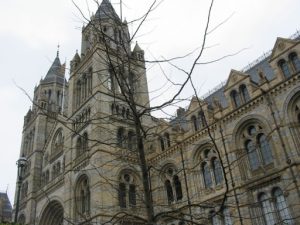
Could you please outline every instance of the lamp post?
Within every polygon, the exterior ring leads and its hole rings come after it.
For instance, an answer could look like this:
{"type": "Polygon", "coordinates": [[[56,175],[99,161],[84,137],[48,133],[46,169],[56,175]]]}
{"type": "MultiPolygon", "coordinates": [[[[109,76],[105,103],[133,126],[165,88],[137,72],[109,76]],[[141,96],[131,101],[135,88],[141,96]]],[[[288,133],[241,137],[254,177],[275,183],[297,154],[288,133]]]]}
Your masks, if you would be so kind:
{"type": "Polygon", "coordinates": [[[26,166],[27,162],[27,161],[26,157],[23,156],[19,158],[16,163],[17,167],[17,188],[18,188],[17,192],[17,196],[16,205],[15,214],[14,223],[17,223],[18,214],[19,210],[20,195],[22,180],[22,171],[25,166],[26,166]]]}

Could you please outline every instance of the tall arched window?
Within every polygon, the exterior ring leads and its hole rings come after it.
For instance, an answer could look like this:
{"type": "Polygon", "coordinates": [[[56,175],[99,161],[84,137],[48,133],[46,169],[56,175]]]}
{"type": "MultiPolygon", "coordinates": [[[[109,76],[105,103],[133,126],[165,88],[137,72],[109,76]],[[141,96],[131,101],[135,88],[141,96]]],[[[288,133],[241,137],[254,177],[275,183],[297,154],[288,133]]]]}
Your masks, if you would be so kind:
{"type": "Polygon", "coordinates": [[[295,71],[298,72],[300,71],[300,61],[296,53],[294,52],[290,54],[289,57],[291,61],[295,71]]]}
{"type": "Polygon", "coordinates": [[[272,162],[273,160],[272,154],[269,143],[265,135],[263,134],[259,134],[258,137],[258,143],[262,156],[262,158],[264,162],[264,164],[268,164],[272,162]]]}
{"type": "Polygon", "coordinates": [[[174,187],[175,185],[176,196],[177,200],[181,200],[183,196],[182,194],[182,190],[181,183],[178,176],[176,175],[173,176],[174,187]]]}
{"type": "Polygon", "coordinates": [[[206,124],[205,123],[205,116],[203,111],[200,111],[198,114],[198,119],[199,129],[203,128],[203,126],[204,128],[206,124]]]}
{"type": "Polygon", "coordinates": [[[191,118],[191,120],[193,127],[194,131],[198,131],[199,130],[199,126],[196,116],[193,115],[191,118]]]}
{"type": "Polygon", "coordinates": [[[120,147],[124,147],[125,136],[124,129],[125,128],[120,127],[117,132],[117,145],[120,147]]]}
{"type": "Polygon", "coordinates": [[[291,74],[287,63],[283,58],[282,61],[281,59],[278,63],[278,67],[279,66],[283,74],[287,79],[288,76],[289,78],[291,74]]]}
{"type": "Polygon", "coordinates": [[[166,192],[167,194],[168,204],[172,203],[174,200],[174,196],[172,186],[170,180],[166,180],[165,183],[166,192]]]}
{"type": "Polygon", "coordinates": [[[118,193],[119,199],[119,206],[122,208],[132,207],[136,206],[137,202],[136,201],[136,186],[134,176],[133,176],[129,173],[126,172],[121,175],[120,180],[118,193]]]}
{"type": "Polygon", "coordinates": [[[83,175],[78,181],[76,185],[75,195],[76,205],[75,204],[76,208],[75,209],[77,213],[75,214],[80,216],[89,214],[90,210],[90,201],[91,197],[90,194],[89,183],[88,179],[86,175],[83,175]]]}
{"type": "Polygon", "coordinates": [[[219,160],[215,158],[212,161],[213,170],[214,174],[215,180],[216,185],[221,184],[223,180],[223,174],[221,165],[219,160]]]}
{"type": "Polygon", "coordinates": [[[183,196],[182,188],[179,176],[176,173],[176,171],[173,166],[171,166],[164,170],[165,174],[164,175],[165,182],[165,186],[168,202],[168,204],[171,204],[172,202],[182,200],[183,196]]]}
{"type": "Polygon", "coordinates": [[[56,133],[53,140],[52,147],[52,153],[55,152],[59,152],[63,150],[64,138],[62,133],[62,129],[59,129],[56,133]]]}
{"type": "Polygon", "coordinates": [[[261,207],[262,212],[264,220],[266,225],[272,225],[276,224],[276,218],[274,212],[274,207],[271,202],[268,198],[266,194],[265,193],[261,193],[259,196],[259,200],[261,207]]]}
{"type": "Polygon", "coordinates": [[[82,141],[81,137],[78,137],[76,143],[76,155],[78,156],[82,154],[83,152],[83,148],[82,141]]]}
{"type": "Polygon", "coordinates": [[[75,94],[76,98],[76,105],[79,106],[81,102],[81,91],[82,93],[81,87],[82,89],[81,85],[81,81],[79,80],[78,79],[76,86],[76,96],[75,94]]]}
{"type": "Polygon", "coordinates": [[[212,179],[210,169],[208,163],[206,163],[206,162],[202,164],[202,170],[205,186],[207,188],[213,187],[212,186],[212,179]]]}
{"type": "Polygon", "coordinates": [[[247,89],[246,85],[242,84],[240,87],[240,92],[242,95],[243,100],[245,103],[249,101],[250,99],[249,93],[247,89]]]}
{"type": "Polygon", "coordinates": [[[171,146],[170,136],[169,133],[165,133],[164,136],[166,142],[166,146],[169,147],[171,146]]]}
{"type": "Polygon", "coordinates": [[[85,132],[82,137],[82,148],[83,152],[87,151],[88,149],[88,134],[85,132]]]}
{"type": "Polygon", "coordinates": [[[162,151],[166,150],[165,149],[164,139],[161,137],[159,137],[160,146],[162,151]]]}
{"type": "Polygon", "coordinates": [[[235,108],[239,107],[241,104],[240,97],[237,91],[236,90],[232,90],[234,91],[231,91],[230,95],[232,99],[232,101],[234,105],[235,108]]]}
{"type": "Polygon", "coordinates": [[[272,151],[271,146],[265,134],[265,130],[262,127],[262,126],[257,123],[252,123],[245,128],[243,134],[241,138],[244,142],[244,146],[246,150],[248,158],[249,164],[251,170],[255,170],[259,168],[261,166],[271,164],[273,161],[272,151]]]}
{"type": "Polygon", "coordinates": [[[277,213],[279,216],[280,223],[291,225],[294,224],[292,217],[289,211],[289,209],[284,196],[282,190],[278,188],[275,188],[273,192],[273,196],[275,201],[275,207],[278,213],[277,213]]]}
{"type": "Polygon", "coordinates": [[[135,146],[135,140],[134,142],[135,137],[133,136],[135,136],[133,132],[134,131],[129,131],[128,134],[128,148],[129,150],[133,150],[135,148],[134,144],[135,146]]]}

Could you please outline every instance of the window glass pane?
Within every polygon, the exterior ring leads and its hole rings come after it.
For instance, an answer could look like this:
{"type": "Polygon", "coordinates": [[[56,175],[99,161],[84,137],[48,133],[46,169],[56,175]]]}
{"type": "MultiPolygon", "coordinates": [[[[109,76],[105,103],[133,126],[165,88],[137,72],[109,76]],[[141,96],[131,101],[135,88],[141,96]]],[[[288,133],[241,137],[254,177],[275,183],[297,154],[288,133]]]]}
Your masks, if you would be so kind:
{"type": "Polygon", "coordinates": [[[213,167],[215,179],[215,181],[217,185],[221,183],[223,179],[223,174],[221,165],[219,161],[220,160],[214,159],[213,162],[213,167]]]}
{"type": "Polygon", "coordinates": [[[254,170],[258,168],[260,163],[259,164],[259,160],[256,149],[253,142],[249,140],[248,140],[245,145],[247,151],[248,157],[249,162],[250,166],[251,169],[254,170]]]}
{"type": "Polygon", "coordinates": [[[279,64],[280,67],[285,77],[289,77],[290,75],[290,73],[288,65],[285,61],[281,61],[279,64]]]}
{"type": "Polygon", "coordinates": [[[119,186],[119,206],[122,208],[126,208],[126,185],[124,183],[120,183],[119,186]]]}
{"type": "Polygon", "coordinates": [[[279,213],[280,219],[282,221],[279,221],[285,223],[283,224],[287,224],[291,225],[294,224],[288,208],[285,198],[281,190],[280,189],[276,189],[274,192],[275,201],[276,207],[279,213]]]}
{"type": "Polygon", "coordinates": [[[178,176],[175,175],[173,178],[175,187],[177,200],[181,200],[182,198],[182,190],[181,183],[178,176]]]}
{"type": "Polygon", "coordinates": [[[231,218],[230,213],[228,208],[224,208],[223,212],[224,218],[224,224],[227,225],[233,225],[231,218]]]}
{"type": "Polygon", "coordinates": [[[261,194],[259,201],[260,199],[263,214],[266,224],[267,225],[272,225],[276,224],[275,214],[274,211],[275,211],[274,208],[273,204],[272,204],[265,194],[261,194]]]}
{"type": "Polygon", "coordinates": [[[172,188],[171,184],[169,180],[166,180],[165,185],[167,194],[168,202],[169,204],[174,201],[174,197],[172,188]]]}
{"type": "Polygon", "coordinates": [[[136,188],[134,184],[131,184],[129,187],[129,203],[131,206],[135,206],[136,204],[136,188]]]}
{"type": "Polygon", "coordinates": [[[292,54],[291,59],[294,67],[297,73],[298,72],[300,71],[300,61],[297,55],[296,54],[292,54]]]}
{"type": "Polygon", "coordinates": [[[207,163],[204,164],[202,170],[203,168],[203,173],[205,185],[206,188],[207,186],[207,188],[212,186],[212,180],[211,176],[210,169],[207,163]]]}
{"type": "Polygon", "coordinates": [[[268,164],[272,162],[273,160],[271,149],[268,141],[265,135],[261,135],[258,137],[258,141],[259,145],[262,155],[263,160],[265,164],[268,164]]]}

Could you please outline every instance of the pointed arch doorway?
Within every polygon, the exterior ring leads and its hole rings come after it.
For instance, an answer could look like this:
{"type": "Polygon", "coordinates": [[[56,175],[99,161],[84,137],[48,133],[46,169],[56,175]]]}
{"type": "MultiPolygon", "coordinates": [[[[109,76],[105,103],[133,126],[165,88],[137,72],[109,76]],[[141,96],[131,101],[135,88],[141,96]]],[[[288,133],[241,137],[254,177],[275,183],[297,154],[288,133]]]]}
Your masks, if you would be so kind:
{"type": "Polygon", "coordinates": [[[63,220],[64,210],[62,204],[57,201],[51,201],[44,210],[41,217],[39,225],[61,225],[63,224],[63,220]]]}

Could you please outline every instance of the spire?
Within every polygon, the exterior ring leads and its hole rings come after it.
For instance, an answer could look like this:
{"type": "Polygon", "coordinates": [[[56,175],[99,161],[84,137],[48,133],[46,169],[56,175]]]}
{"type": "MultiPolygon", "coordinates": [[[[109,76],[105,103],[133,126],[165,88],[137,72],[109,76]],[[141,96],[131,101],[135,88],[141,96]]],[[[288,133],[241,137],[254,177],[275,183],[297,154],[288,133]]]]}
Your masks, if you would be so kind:
{"type": "Polygon", "coordinates": [[[133,50],[133,52],[142,52],[143,51],[138,44],[138,42],[136,42],[136,44],[133,50]]]}
{"type": "Polygon", "coordinates": [[[63,82],[64,76],[64,65],[61,65],[61,63],[59,57],[59,46],[58,44],[58,48],[57,52],[56,57],[53,62],[47,73],[45,77],[42,81],[43,83],[56,82],[54,81],[63,82]]]}
{"type": "Polygon", "coordinates": [[[120,21],[120,20],[119,16],[118,16],[109,0],[103,0],[100,5],[96,13],[95,14],[95,18],[102,20],[108,19],[112,19],[115,20],[120,21]]]}

